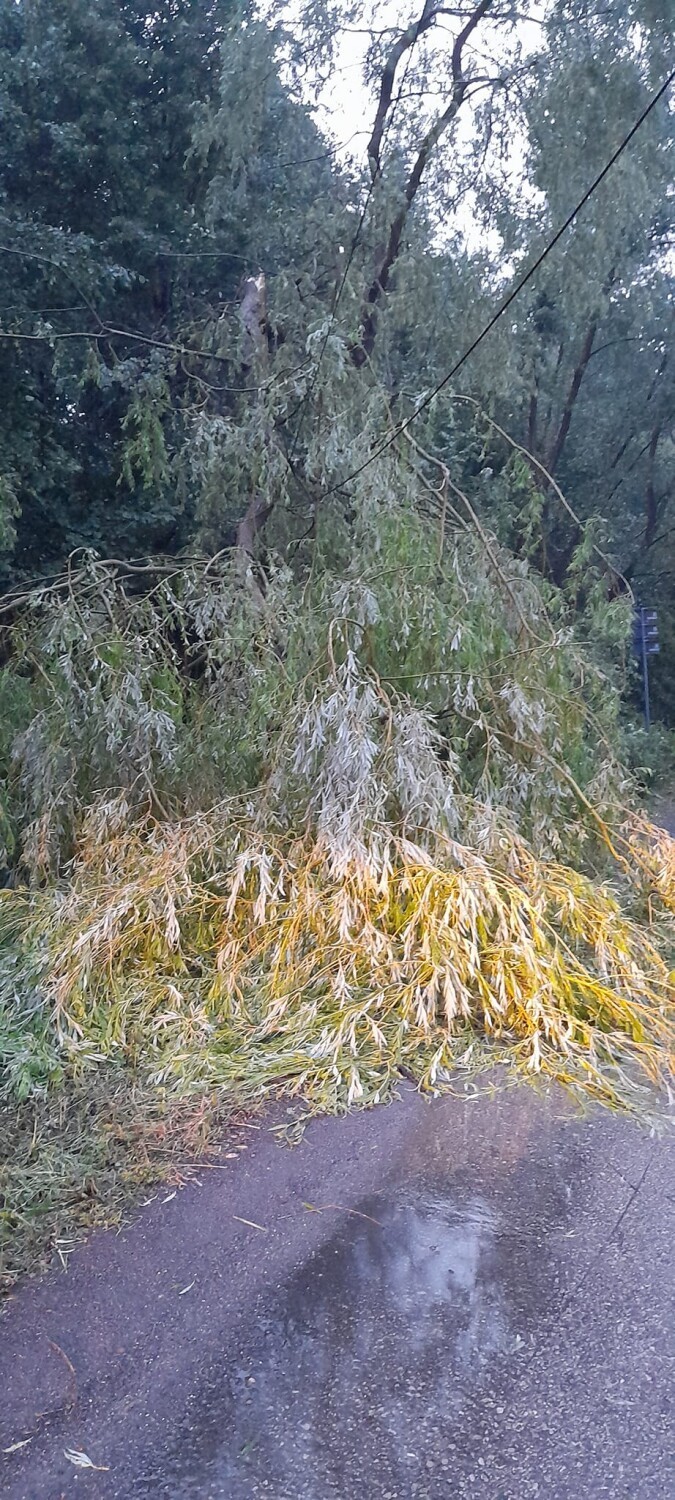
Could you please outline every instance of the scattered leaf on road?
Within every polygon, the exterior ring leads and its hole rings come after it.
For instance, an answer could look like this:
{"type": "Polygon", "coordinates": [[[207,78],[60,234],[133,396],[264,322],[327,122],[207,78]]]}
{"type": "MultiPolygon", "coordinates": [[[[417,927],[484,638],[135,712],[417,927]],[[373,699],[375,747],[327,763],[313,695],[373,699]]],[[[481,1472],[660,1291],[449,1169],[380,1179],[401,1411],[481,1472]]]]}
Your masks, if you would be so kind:
{"type": "Polygon", "coordinates": [[[75,1466],[81,1468],[94,1470],[100,1472],[109,1472],[108,1466],[103,1466],[95,1464],[85,1452],[69,1449],[64,1449],[64,1456],[75,1466]]]}
{"type": "Polygon", "coordinates": [[[319,1206],[303,1201],[302,1206],[309,1212],[321,1213],[327,1210],[332,1210],[341,1212],[358,1217],[374,1224],[378,1227],[384,1227],[380,1221],[371,1216],[360,1211],[349,1208],[342,1205],[330,1203],[319,1206]]]}

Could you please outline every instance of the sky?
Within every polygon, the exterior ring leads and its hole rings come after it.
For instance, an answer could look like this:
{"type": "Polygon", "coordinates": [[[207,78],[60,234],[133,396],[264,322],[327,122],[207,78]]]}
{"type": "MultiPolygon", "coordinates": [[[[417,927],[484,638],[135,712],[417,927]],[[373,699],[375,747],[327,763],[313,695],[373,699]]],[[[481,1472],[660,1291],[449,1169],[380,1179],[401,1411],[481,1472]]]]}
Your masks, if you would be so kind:
{"type": "MultiPolygon", "coordinates": [[[[346,20],[336,48],[334,68],[316,93],[309,76],[306,83],[306,102],[311,105],[317,125],[336,148],[336,159],[347,165],[363,166],[374,119],[377,81],[364,77],[367,52],[373,30],[406,26],[421,13],[422,0],[373,0],[360,6],[361,14],[353,21],[348,17],[349,5],[341,7],[346,20]]],[[[465,53],[475,72],[493,74],[509,62],[503,29],[485,16],[465,53]]],[[[455,233],[459,233],[468,250],[487,248],[498,255],[500,239],[495,230],[487,235],[478,221],[472,196],[468,193],[444,222],[455,233]]],[[[512,34],[521,49],[524,62],[542,49],[542,22],[548,8],[548,0],[523,0],[522,12],[512,34]]],[[[428,84],[433,89],[446,66],[455,36],[462,23],[455,17],[444,17],[433,35],[433,49],[429,59],[428,84]]],[[[439,148],[438,152],[469,148],[476,127],[472,108],[461,112],[456,126],[439,148]]],[[[522,130],[515,129],[509,143],[509,170],[513,180],[525,185],[526,138],[522,130]]],[[[296,26],[304,8],[302,0],[291,0],[286,4],[273,6],[275,15],[296,26]]],[[[399,66],[396,82],[406,78],[406,57],[399,66]]],[[[437,110],[438,100],[427,94],[426,107],[437,110]]]]}

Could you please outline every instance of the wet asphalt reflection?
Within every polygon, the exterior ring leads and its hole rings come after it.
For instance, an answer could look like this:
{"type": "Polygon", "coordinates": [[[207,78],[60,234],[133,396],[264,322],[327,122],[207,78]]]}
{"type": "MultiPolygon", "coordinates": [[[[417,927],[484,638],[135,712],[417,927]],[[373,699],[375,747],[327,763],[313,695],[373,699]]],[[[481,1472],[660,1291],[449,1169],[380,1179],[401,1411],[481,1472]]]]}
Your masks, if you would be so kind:
{"type": "Polygon", "coordinates": [[[74,1255],[66,1277],[57,1271],[22,1289],[6,1310],[0,1343],[0,1450],[30,1439],[1,1460],[0,1488],[14,1500],[233,1500],[671,1500],[675,1490],[673,1260],[675,1146],[607,1113],[572,1119],[561,1095],[540,1098],[526,1086],[483,1098],[448,1098],[428,1103],[409,1090],[391,1107],[312,1123],[297,1150],[282,1148],[263,1124],[241,1131],[239,1158],[177,1193],[161,1193],[122,1234],[103,1233],[74,1255]],[[100,1468],[78,1471],[64,1450],[86,1452],[100,1468]]]}

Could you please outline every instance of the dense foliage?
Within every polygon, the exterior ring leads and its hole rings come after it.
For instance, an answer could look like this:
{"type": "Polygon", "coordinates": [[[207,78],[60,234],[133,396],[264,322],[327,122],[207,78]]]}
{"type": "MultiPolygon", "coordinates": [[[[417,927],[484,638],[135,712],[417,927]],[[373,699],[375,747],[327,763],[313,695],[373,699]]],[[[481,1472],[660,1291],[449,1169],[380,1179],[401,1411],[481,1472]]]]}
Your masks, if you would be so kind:
{"type": "Polygon", "coordinates": [[[6,147],[0,167],[0,376],[6,396],[0,418],[0,534],[6,582],[59,569],[70,552],[81,546],[120,556],[181,548],[194,534],[196,502],[185,448],[205,401],[218,411],[237,372],[236,349],[223,322],[248,269],[284,270],[314,245],[313,202],[331,181],[324,162],[308,163],[296,187],[294,208],[308,220],[292,230],[283,210],[292,159],[315,156],[323,147],[306,112],[286,96],[274,71],[259,82],[256,109],[240,118],[240,97],[249,65],[270,66],[270,53],[239,35],[231,0],[174,0],[156,7],[103,0],[4,0],[0,8],[0,104],[6,147]],[[250,160],[260,150],[263,131],[267,142],[260,163],[250,160]]]}

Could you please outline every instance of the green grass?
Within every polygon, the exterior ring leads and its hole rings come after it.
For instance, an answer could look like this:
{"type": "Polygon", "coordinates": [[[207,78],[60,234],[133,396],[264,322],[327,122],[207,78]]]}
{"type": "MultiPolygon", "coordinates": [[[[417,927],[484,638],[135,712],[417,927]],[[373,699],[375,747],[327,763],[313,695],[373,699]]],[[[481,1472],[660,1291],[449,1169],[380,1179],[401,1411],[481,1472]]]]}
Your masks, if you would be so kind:
{"type": "Polygon", "coordinates": [[[189,1100],[167,1099],[157,1090],[141,1086],[125,1069],[105,1065],[77,1083],[21,1105],[0,1103],[0,1292],[7,1292],[24,1274],[42,1270],[58,1256],[63,1263],[84,1234],[100,1226],[118,1224],[154,1182],[184,1180],[196,1160],[227,1139],[227,1122],[241,1118],[232,1094],[204,1095],[189,1100]]]}

